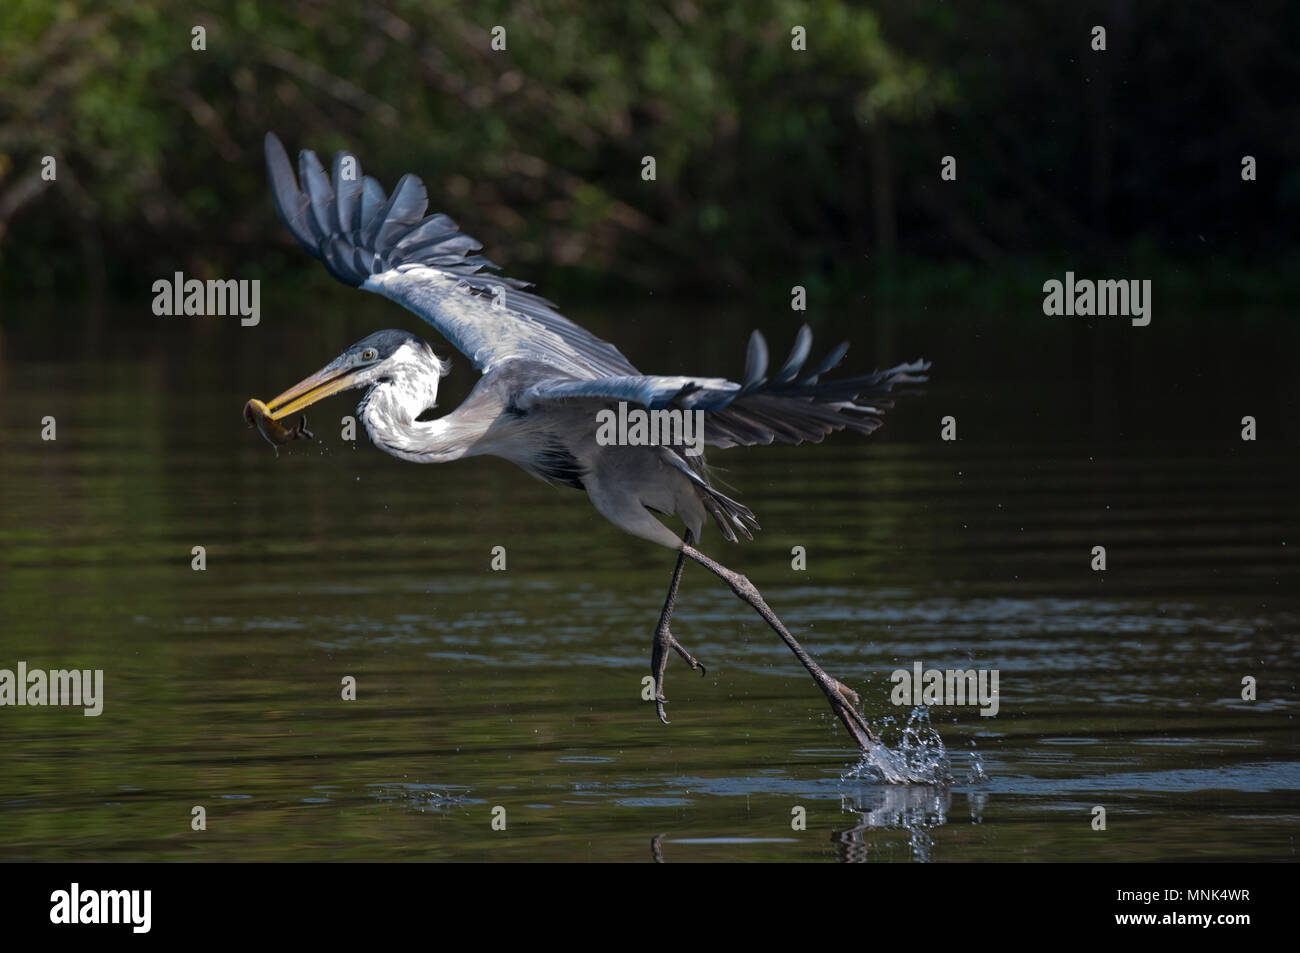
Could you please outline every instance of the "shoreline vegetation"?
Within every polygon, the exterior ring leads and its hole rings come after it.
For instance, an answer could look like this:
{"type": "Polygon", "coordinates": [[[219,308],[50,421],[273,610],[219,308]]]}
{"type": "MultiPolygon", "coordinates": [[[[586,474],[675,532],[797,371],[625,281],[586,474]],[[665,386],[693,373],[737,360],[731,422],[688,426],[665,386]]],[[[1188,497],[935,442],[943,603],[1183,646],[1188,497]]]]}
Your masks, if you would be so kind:
{"type": "MultiPolygon", "coordinates": [[[[1074,265],[1067,255],[1016,257],[993,267],[970,263],[896,259],[885,266],[864,266],[780,283],[772,276],[744,288],[711,287],[689,290],[633,287],[589,269],[545,269],[537,276],[506,272],[535,282],[535,291],[555,302],[562,314],[613,303],[632,312],[678,302],[712,304],[777,318],[790,314],[791,290],[797,283],[806,290],[806,309],[796,315],[815,327],[828,321],[827,315],[862,310],[865,316],[884,313],[913,322],[952,320],[946,309],[958,307],[987,321],[1108,321],[1105,317],[1043,315],[1044,285],[1069,271],[1151,282],[1152,294],[1163,317],[1178,316],[1178,321],[1223,320],[1220,309],[1229,308],[1231,318],[1249,320],[1254,316],[1275,320],[1280,309],[1290,309],[1300,297],[1300,251],[1252,263],[1215,256],[1171,260],[1148,253],[1108,258],[1103,263],[1074,265]]],[[[71,299],[90,307],[109,307],[129,318],[128,303],[141,301],[140,323],[158,319],[148,304],[154,297],[149,280],[120,277],[108,284],[17,289],[0,284],[12,306],[25,301],[35,314],[71,299]]],[[[342,293],[336,282],[309,259],[310,268],[294,268],[274,273],[256,269],[236,277],[261,279],[264,309],[287,307],[308,300],[329,301],[342,293]]],[[[24,308],[5,308],[4,323],[22,322],[24,308]]]]}
{"type": "Polygon", "coordinates": [[[925,308],[961,303],[1020,313],[1019,301],[1041,299],[1043,282],[1064,272],[1152,282],[1157,307],[1286,305],[1295,299],[1300,249],[1300,148],[1291,100],[1300,70],[1286,40],[1300,29],[1300,6],[1272,0],[1247,17],[1212,0],[1192,0],[1171,10],[1125,1],[1103,11],[1055,6],[1009,8],[991,0],[951,6],[881,0],[862,6],[823,0],[760,0],[714,8],[690,0],[625,8],[550,0],[543,11],[503,0],[468,8],[451,0],[386,0],[382,3],[230,3],[199,11],[179,0],[142,0],[106,8],[95,0],[9,0],[0,6],[0,281],[5,297],[55,291],[118,298],[178,271],[205,280],[270,279],[293,284],[329,280],[296,249],[272,211],[261,148],[267,130],[327,161],[347,147],[388,191],[409,171],[427,184],[431,211],[443,211],[483,245],[483,254],[563,305],[594,298],[719,300],[788,310],[792,286],[806,288],[812,324],[826,307],[925,308]]]}

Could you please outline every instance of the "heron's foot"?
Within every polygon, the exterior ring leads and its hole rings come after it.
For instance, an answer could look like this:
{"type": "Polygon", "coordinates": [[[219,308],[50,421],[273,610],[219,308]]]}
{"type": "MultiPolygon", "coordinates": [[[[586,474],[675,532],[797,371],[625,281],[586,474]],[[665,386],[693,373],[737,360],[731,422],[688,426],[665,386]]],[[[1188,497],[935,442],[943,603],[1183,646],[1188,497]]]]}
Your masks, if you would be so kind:
{"type": "Polygon", "coordinates": [[[658,717],[664,725],[670,724],[665,714],[664,679],[667,661],[667,654],[670,647],[690,665],[691,669],[700,671],[702,677],[707,674],[705,667],[683,646],[674,638],[666,625],[661,625],[656,630],[653,645],[651,667],[655,680],[655,701],[658,717]]]}
{"type": "Polygon", "coordinates": [[[867,752],[879,742],[857,707],[860,703],[860,696],[842,683],[830,676],[826,676],[829,683],[821,685],[833,711],[843,724],[863,752],[867,752]]]}

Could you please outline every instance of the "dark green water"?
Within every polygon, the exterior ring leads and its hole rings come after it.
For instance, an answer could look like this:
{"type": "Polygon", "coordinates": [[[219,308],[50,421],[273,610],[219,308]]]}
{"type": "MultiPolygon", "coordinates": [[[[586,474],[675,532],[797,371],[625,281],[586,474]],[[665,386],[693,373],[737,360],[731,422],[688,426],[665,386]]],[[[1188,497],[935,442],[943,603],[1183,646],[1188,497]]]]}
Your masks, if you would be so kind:
{"type": "MultiPolygon", "coordinates": [[[[371,329],[418,324],[384,302],[358,304],[358,314],[264,313],[260,329],[238,329],[237,321],[82,315],[79,303],[19,308],[7,302],[0,351],[0,667],[103,668],[106,700],[97,719],[63,708],[0,708],[0,860],[638,860],[809,860],[934,861],[1295,859],[1300,803],[1298,520],[1294,382],[1282,375],[1297,338],[1280,315],[1230,336],[1074,326],[1009,331],[976,323],[881,321],[853,329],[852,368],[928,355],[938,363],[930,392],[900,405],[876,437],[836,436],[820,447],[736,449],[711,457],[765,527],[755,543],[735,547],[706,536],[704,548],[750,577],[825,668],[862,692],[867,716],[893,739],[911,710],[890,705],[890,671],[911,666],[999,669],[1001,708],[995,719],[970,708],[931,709],[950,762],[949,783],[901,785],[848,776],[858,759],[810,681],[762,621],[698,567],[687,567],[673,631],[709,668],[705,679],[669,660],[669,728],[640,697],[651,636],[673,558],[606,525],[580,493],[540,485],[502,460],[480,459],[436,468],[405,463],[340,439],[337,421],[356,401],[338,397],[308,413],[320,443],[277,455],[239,419],[243,400],[284,389],[371,329]],[[1224,386],[1223,377],[1254,353],[1251,386],[1224,386]],[[1255,444],[1238,439],[1243,412],[1268,422],[1255,444]],[[938,419],[957,415],[960,441],[938,441],[938,419]],[[1092,546],[1107,546],[1108,570],[1090,570],[1092,546]],[[57,441],[40,440],[42,416],[57,418],[57,441]],[[490,571],[492,547],[506,547],[507,571],[490,571]],[[1258,701],[1241,700],[1242,677],[1258,679],[1258,701]],[[791,547],[807,548],[808,570],[791,570],[791,547]],[[190,830],[193,806],[207,809],[207,831],[190,830]],[[343,677],[356,677],[358,700],[340,700],[343,677]],[[207,571],[191,570],[193,546],[206,546],[207,571]],[[807,830],[791,830],[793,807],[806,808],[807,830]],[[506,808],[507,830],[491,829],[493,807],[506,808]],[[1106,808],[1106,831],[1092,830],[1094,806],[1106,808]]],[[[677,308],[620,325],[589,318],[649,371],[738,372],[747,321],[677,308]]],[[[473,377],[456,354],[450,407],[473,377]]],[[[324,299],[335,309],[359,298],[342,289],[324,299]]],[[[773,352],[786,347],[792,324],[771,336],[773,352]]]]}

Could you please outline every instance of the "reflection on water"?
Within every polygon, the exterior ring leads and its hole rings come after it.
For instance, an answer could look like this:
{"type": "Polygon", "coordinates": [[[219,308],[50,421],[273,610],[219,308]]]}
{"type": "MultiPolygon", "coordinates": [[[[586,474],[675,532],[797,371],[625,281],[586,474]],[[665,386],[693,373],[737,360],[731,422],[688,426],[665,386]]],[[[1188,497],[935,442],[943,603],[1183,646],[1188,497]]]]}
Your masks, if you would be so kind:
{"type": "MultiPolygon", "coordinates": [[[[857,816],[853,827],[833,831],[832,837],[839,850],[839,859],[844,862],[855,863],[894,858],[888,856],[888,848],[882,849],[886,856],[878,856],[882,850],[867,836],[878,830],[902,830],[908,835],[907,846],[911,861],[930,862],[933,846],[932,829],[946,823],[952,803],[952,792],[945,786],[919,785],[883,785],[871,791],[844,797],[840,805],[843,812],[857,816]]],[[[978,795],[980,801],[971,800],[971,817],[973,822],[979,822],[985,801],[978,795]]]]}
{"type": "MultiPolygon", "coordinates": [[[[93,351],[9,328],[0,345],[0,664],[105,669],[105,713],[93,720],[56,709],[0,709],[0,857],[7,860],[129,859],[312,860],[1141,860],[1294,858],[1300,766],[1296,724],[1300,618],[1294,447],[1277,441],[1226,450],[1195,434],[1159,440],[1099,441],[1065,374],[1038,381],[1030,414],[1022,378],[988,378],[989,352],[951,353],[930,394],[900,406],[877,437],[716,454],[713,461],[766,527],[752,545],[705,547],[750,577],[825,669],[862,693],[866,715],[891,748],[862,762],[804,672],[763,623],[706,573],[686,569],[673,630],[709,668],[704,679],[670,659],[667,728],[639,695],[671,558],[601,522],[580,493],[541,486],[500,460],[422,468],[338,439],[345,399],[322,405],[312,422],[319,442],[274,454],[239,416],[245,398],[281,389],[393,314],[322,317],[320,340],[300,342],[301,325],[283,324],[284,346],[197,325],[98,335],[93,351]],[[889,673],[917,661],[935,667],[998,669],[1001,710],[894,708],[889,673]],[[956,405],[963,440],[943,446],[933,423],[956,405]],[[494,545],[508,548],[508,572],[489,570],[494,545]],[[38,439],[43,416],[58,418],[58,441],[38,439]],[[208,831],[190,830],[192,806],[207,807],[208,831]],[[1108,832],[1091,830],[1093,806],[1107,807],[1108,832]],[[1096,544],[1108,549],[1106,573],[1088,566],[1096,544]],[[806,547],[808,571],[791,570],[793,546],[806,547]],[[193,546],[206,547],[207,570],[191,570],[193,546]],[[1242,699],[1242,678],[1257,680],[1257,700],[1242,699]],[[793,807],[806,809],[807,830],[791,828],[793,807]],[[343,678],[356,679],[356,701],[341,699],[343,678]],[[491,827],[498,805],[509,818],[505,831],[491,827]]],[[[678,368],[671,333],[659,341],[639,324],[618,336],[653,369],[678,368]]],[[[1187,390],[1166,381],[1131,407],[1130,419],[1177,415],[1187,390]]],[[[731,370],[742,328],[694,357],[706,369],[731,370]]],[[[922,347],[893,343],[883,358],[912,358],[922,347]]],[[[467,389],[471,379],[462,360],[449,383],[467,389]]]]}

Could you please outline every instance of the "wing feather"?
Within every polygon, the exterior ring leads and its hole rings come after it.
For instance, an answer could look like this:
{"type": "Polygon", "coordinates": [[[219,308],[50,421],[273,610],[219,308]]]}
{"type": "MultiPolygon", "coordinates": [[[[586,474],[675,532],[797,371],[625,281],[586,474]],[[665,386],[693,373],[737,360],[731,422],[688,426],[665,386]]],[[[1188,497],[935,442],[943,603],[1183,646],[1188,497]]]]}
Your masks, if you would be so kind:
{"type": "MultiPolygon", "coordinates": [[[[847,428],[868,434],[876,430],[899,385],[923,383],[930,363],[922,360],[857,377],[819,383],[816,375],[798,376],[811,348],[811,333],[805,325],[797,336],[791,355],[773,378],[765,378],[768,350],[761,333],[754,332],[748,345],[744,385],[723,378],[641,375],[618,375],[592,379],[544,379],[529,386],[518,401],[522,409],[553,401],[589,400],[603,402],[624,401],[649,409],[704,410],[704,442],[719,447],[756,444],[818,442],[831,432],[847,428]]],[[[840,362],[848,345],[840,345],[816,368],[820,372],[840,362]]]]}
{"type": "Polygon", "coordinates": [[[349,153],[339,152],[332,163],[333,183],[312,151],[301,152],[297,180],[281,140],[269,131],[264,142],[268,173],[275,210],[292,235],[341,282],[389,297],[420,316],[485,372],[509,360],[520,359],[545,363],[570,378],[584,379],[636,375],[636,368],[614,346],[559,315],[550,302],[526,290],[527,283],[495,274],[497,266],[475,253],[482,245],[457,230],[456,223],[441,213],[425,216],[429,199],[424,184],[414,175],[403,176],[389,197],[374,178],[361,175],[359,162],[349,153]],[[354,173],[346,181],[344,169],[354,173]]]}

